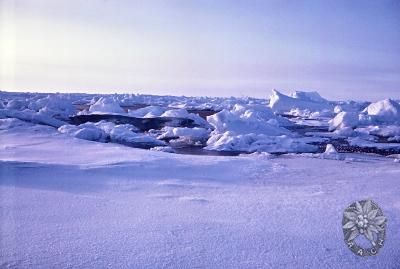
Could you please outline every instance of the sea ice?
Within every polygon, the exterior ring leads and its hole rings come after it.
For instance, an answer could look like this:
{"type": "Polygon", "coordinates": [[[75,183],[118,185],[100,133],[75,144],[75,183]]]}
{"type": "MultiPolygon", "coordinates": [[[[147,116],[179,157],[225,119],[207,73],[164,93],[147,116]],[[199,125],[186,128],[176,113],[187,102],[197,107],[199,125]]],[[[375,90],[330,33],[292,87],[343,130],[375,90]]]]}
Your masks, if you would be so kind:
{"type": "Polygon", "coordinates": [[[400,124],[400,104],[390,99],[386,99],[371,104],[367,107],[364,109],[362,113],[369,115],[371,118],[371,120],[379,122],[386,123],[396,122],[400,124]]]}
{"type": "Polygon", "coordinates": [[[168,109],[158,106],[147,106],[142,108],[134,110],[129,110],[128,113],[130,116],[142,118],[150,118],[159,117],[168,109]]]}
{"type": "Polygon", "coordinates": [[[359,123],[358,114],[357,114],[353,112],[339,112],[334,118],[329,121],[329,131],[332,131],[345,128],[355,128],[359,123]]]}
{"type": "Polygon", "coordinates": [[[111,97],[102,97],[89,107],[89,112],[94,113],[102,113],[100,114],[109,113],[120,113],[125,114],[125,112],[120,106],[118,101],[111,97]]]}
{"type": "Polygon", "coordinates": [[[303,92],[298,92],[293,95],[295,97],[288,96],[283,94],[276,90],[273,90],[270,97],[270,101],[269,106],[275,111],[281,113],[289,112],[293,109],[307,110],[312,112],[326,110],[333,110],[334,106],[314,92],[309,93],[303,92]]]}

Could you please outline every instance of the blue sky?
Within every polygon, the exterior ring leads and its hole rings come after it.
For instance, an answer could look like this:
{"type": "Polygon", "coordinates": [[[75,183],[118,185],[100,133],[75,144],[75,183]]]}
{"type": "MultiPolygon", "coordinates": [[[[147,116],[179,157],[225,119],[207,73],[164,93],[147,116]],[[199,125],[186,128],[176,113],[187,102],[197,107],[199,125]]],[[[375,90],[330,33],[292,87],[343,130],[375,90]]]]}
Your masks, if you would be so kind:
{"type": "Polygon", "coordinates": [[[394,1],[233,1],[78,1],[48,0],[14,1],[2,0],[0,4],[0,89],[7,90],[93,92],[133,92],[180,95],[245,96],[268,97],[272,88],[281,89],[286,92],[293,90],[316,90],[329,99],[360,99],[375,100],[388,97],[400,98],[400,1],[394,1]]]}

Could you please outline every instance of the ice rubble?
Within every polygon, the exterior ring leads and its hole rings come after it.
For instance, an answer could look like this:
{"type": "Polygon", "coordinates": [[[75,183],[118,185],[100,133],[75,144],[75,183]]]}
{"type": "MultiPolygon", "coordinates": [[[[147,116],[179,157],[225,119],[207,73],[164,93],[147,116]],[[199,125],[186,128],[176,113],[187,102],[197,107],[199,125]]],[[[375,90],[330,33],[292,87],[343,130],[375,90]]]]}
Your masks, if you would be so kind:
{"type": "Polygon", "coordinates": [[[186,138],[194,141],[198,141],[207,140],[208,136],[209,136],[210,130],[208,129],[196,127],[192,128],[182,127],[165,127],[161,129],[162,134],[157,137],[158,139],[179,138],[186,138]]]}
{"type": "Polygon", "coordinates": [[[330,129],[334,130],[338,128],[349,127],[353,128],[357,126],[366,126],[376,124],[388,125],[389,124],[400,124],[400,105],[396,102],[390,99],[385,99],[368,105],[365,109],[360,112],[347,112],[343,111],[337,114],[335,118],[331,120],[331,124],[330,129]]]}
{"type": "Polygon", "coordinates": [[[158,146],[150,148],[151,151],[157,151],[171,153],[175,153],[175,151],[172,147],[168,146],[158,146]]]}
{"type": "Polygon", "coordinates": [[[36,112],[32,110],[26,109],[22,111],[7,109],[0,109],[0,118],[14,118],[33,123],[37,123],[52,126],[57,128],[65,124],[65,122],[54,118],[42,112],[36,112]]]}
{"type": "MultiPolygon", "coordinates": [[[[337,114],[334,118],[329,121],[329,131],[334,131],[336,134],[349,137],[358,137],[365,140],[365,136],[375,136],[386,137],[388,141],[394,142],[399,141],[400,131],[400,105],[396,102],[390,99],[386,99],[373,103],[369,104],[366,108],[361,111],[357,112],[352,111],[348,112],[343,111],[337,114]]],[[[348,139],[351,145],[359,145],[363,146],[365,145],[359,141],[361,140],[348,139]]],[[[367,142],[370,147],[372,142],[367,142]]],[[[377,148],[380,145],[376,145],[377,148]]]]}
{"type": "Polygon", "coordinates": [[[390,123],[395,122],[400,123],[400,104],[399,104],[393,100],[389,99],[385,99],[374,103],[372,103],[362,111],[362,114],[367,114],[370,118],[371,121],[375,122],[390,123]]]}
{"type": "Polygon", "coordinates": [[[360,112],[370,104],[370,102],[362,101],[360,102],[359,100],[358,102],[349,100],[351,101],[338,101],[334,108],[334,113],[347,112],[360,112]]]}
{"type": "Polygon", "coordinates": [[[133,110],[129,110],[128,112],[129,116],[137,117],[142,118],[150,118],[159,117],[168,109],[158,106],[148,106],[139,109],[133,110]]]}
{"type": "Polygon", "coordinates": [[[209,128],[211,127],[209,123],[198,115],[193,113],[189,113],[187,110],[183,109],[172,109],[164,112],[160,117],[168,117],[185,118],[193,120],[195,124],[196,124],[201,127],[205,128],[209,128]]]}
{"type": "Polygon", "coordinates": [[[209,150],[227,151],[250,152],[261,152],[278,153],[301,152],[315,152],[318,147],[307,144],[298,139],[292,138],[285,135],[277,136],[266,136],[268,135],[250,133],[237,135],[231,132],[226,132],[222,134],[215,134],[210,137],[205,148],[209,150]]]}
{"type": "Polygon", "coordinates": [[[15,110],[22,110],[28,108],[29,102],[28,100],[20,99],[13,99],[9,101],[5,107],[8,109],[15,110]]]}
{"type": "Polygon", "coordinates": [[[73,125],[64,125],[57,129],[61,133],[67,134],[81,139],[93,141],[106,142],[110,141],[115,143],[130,144],[140,147],[150,148],[156,146],[163,146],[167,144],[148,135],[134,132],[137,130],[134,126],[126,124],[122,125],[116,125],[110,122],[100,121],[101,122],[93,123],[89,122],[77,126],[73,125]]]}
{"type": "Polygon", "coordinates": [[[320,157],[324,159],[345,160],[345,156],[337,152],[336,148],[331,144],[327,144],[326,147],[325,152],[321,154],[319,154],[320,157]]]}
{"type": "Polygon", "coordinates": [[[251,108],[237,105],[231,110],[224,110],[211,116],[207,116],[207,120],[214,128],[208,141],[206,149],[210,150],[227,151],[240,151],[253,152],[257,151],[270,152],[290,152],[305,151],[307,152],[317,150],[314,146],[306,144],[298,140],[297,141],[292,132],[281,126],[289,126],[293,124],[286,119],[274,114],[268,107],[255,106],[251,108]]]}
{"type": "Polygon", "coordinates": [[[11,129],[15,127],[21,126],[25,126],[30,124],[33,125],[32,123],[28,123],[24,121],[20,120],[16,118],[3,118],[5,119],[0,118],[0,130],[4,130],[11,129]]]}
{"type": "Polygon", "coordinates": [[[186,109],[168,109],[163,107],[157,106],[149,106],[135,110],[129,110],[128,112],[129,116],[137,117],[142,118],[146,118],[167,117],[174,118],[191,119],[196,124],[204,128],[211,128],[208,122],[202,118],[198,115],[193,113],[189,113],[186,109]]]}
{"type": "Polygon", "coordinates": [[[363,139],[363,137],[357,136],[355,137],[350,137],[347,139],[350,145],[365,148],[373,148],[390,150],[391,148],[392,150],[395,149],[400,150],[400,144],[398,143],[377,143],[373,140],[363,139]]]}
{"type": "Polygon", "coordinates": [[[131,129],[127,130],[120,126],[112,126],[107,129],[105,124],[98,125],[89,123],[59,129],[76,137],[97,141],[107,140],[133,144],[138,141],[144,141],[156,144],[164,143],[154,137],[168,141],[201,141],[201,146],[207,141],[205,149],[214,150],[255,152],[256,151],[281,152],[315,151],[316,147],[309,143],[325,144],[329,140],[339,139],[348,141],[350,145],[362,144],[363,140],[370,146],[384,142],[391,142],[392,146],[396,146],[394,142],[400,142],[400,104],[388,98],[374,103],[348,101],[342,102],[328,101],[315,92],[295,92],[289,96],[274,90],[270,101],[246,97],[242,98],[188,97],[140,95],[107,95],[7,93],[2,92],[0,98],[0,118],[16,118],[28,122],[50,125],[57,128],[66,124],[70,116],[77,114],[76,106],[80,109],[90,105],[88,111],[79,113],[112,114],[143,118],[166,117],[192,119],[198,127],[194,128],[168,127],[144,134],[131,129]],[[187,111],[192,108],[215,109],[221,110],[205,119],[194,113],[187,111]],[[125,112],[121,105],[149,105],[149,106],[125,112]],[[306,126],[315,127],[316,130],[297,134],[298,129],[306,126]],[[283,116],[279,114],[288,114],[296,117],[283,116]]]}
{"type": "Polygon", "coordinates": [[[18,98],[9,100],[5,106],[0,110],[0,117],[15,118],[29,122],[42,124],[52,126],[57,128],[66,123],[62,120],[67,120],[72,115],[76,113],[76,109],[72,104],[70,99],[66,96],[57,94],[52,94],[44,97],[40,95],[29,98],[18,98]]]}
{"type": "Polygon", "coordinates": [[[207,121],[213,126],[216,133],[222,133],[228,131],[240,134],[247,133],[252,133],[270,135],[279,135],[288,134],[291,132],[280,126],[292,126],[293,124],[288,120],[273,113],[268,107],[256,106],[249,106],[236,105],[230,110],[225,109],[213,115],[207,117],[207,121]]]}
{"type": "Polygon", "coordinates": [[[166,145],[166,143],[148,135],[144,134],[136,133],[132,131],[132,127],[125,125],[117,125],[113,128],[112,128],[109,134],[112,142],[124,143],[133,144],[142,144],[142,146],[148,148],[156,146],[162,146],[166,145]]]}
{"type": "Polygon", "coordinates": [[[288,114],[308,119],[330,119],[328,129],[332,133],[325,136],[334,139],[346,138],[350,145],[356,145],[355,141],[366,141],[369,148],[376,144],[376,148],[398,148],[397,144],[385,145],[378,145],[378,136],[386,137],[389,142],[399,142],[400,106],[396,101],[388,99],[367,105],[363,103],[351,102],[340,102],[340,107],[335,106],[335,102],[330,102],[324,99],[316,92],[296,92],[289,96],[284,95],[274,90],[269,105],[270,111],[260,105],[255,109],[248,105],[241,106],[237,105],[230,110],[226,109],[207,118],[208,122],[215,127],[208,141],[206,149],[230,151],[256,151],[279,152],[313,151],[315,147],[306,143],[317,142],[298,137],[283,127],[294,123],[273,113],[288,114]],[[354,141],[354,136],[360,139],[354,141]]]}
{"type": "Polygon", "coordinates": [[[363,132],[372,135],[384,137],[388,138],[388,141],[393,142],[400,142],[400,125],[394,125],[380,126],[374,125],[376,126],[371,125],[373,126],[362,127],[355,129],[359,132],[363,132]]]}
{"type": "Polygon", "coordinates": [[[76,114],[77,110],[72,104],[71,100],[65,96],[57,94],[53,95],[49,95],[43,98],[30,102],[28,106],[29,109],[45,114],[58,119],[66,120],[72,115],[76,114]]]}
{"type": "Polygon", "coordinates": [[[0,108],[0,117],[7,118],[16,118],[28,122],[43,124],[55,127],[59,127],[66,123],[62,120],[67,120],[69,116],[75,114],[76,110],[69,99],[68,95],[56,94],[42,95],[44,94],[33,95],[21,94],[8,99],[6,105],[2,104],[2,108],[0,108]]]}
{"type": "Polygon", "coordinates": [[[353,112],[339,112],[333,119],[329,121],[329,131],[332,131],[345,128],[355,128],[358,124],[359,123],[358,114],[357,114],[353,112]]]}
{"type": "Polygon", "coordinates": [[[336,154],[338,153],[334,146],[331,144],[327,144],[326,147],[326,149],[324,153],[325,154],[329,155],[336,154]]]}
{"type": "Polygon", "coordinates": [[[290,111],[281,113],[286,114],[293,116],[303,118],[312,119],[329,118],[333,116],[334,114],[331,109],[326,109],[319,111],[312,111],[308,109],[306,109],[292,108],[290,111]]]}
{"type": "Polygon", "coordinates": [[[109,113],[121,113],[125,114],[125,112],[121,107],[118,101],[111,97],[102,97],[95,102],[95,103],[90,106],[89,111],[89,112],[94,113],[100,114],[109,113]]]}
{"type": "Polygon", "coordinates": [[[92,141],[96,141],[105,142],[107,137],[104,131],[99,128],[94,124],[90,123],[86,123],[78,126],[72,125],[64,125],[58,128],[58,131],[61,133],[70,135],[77,138],[92,141]]]}

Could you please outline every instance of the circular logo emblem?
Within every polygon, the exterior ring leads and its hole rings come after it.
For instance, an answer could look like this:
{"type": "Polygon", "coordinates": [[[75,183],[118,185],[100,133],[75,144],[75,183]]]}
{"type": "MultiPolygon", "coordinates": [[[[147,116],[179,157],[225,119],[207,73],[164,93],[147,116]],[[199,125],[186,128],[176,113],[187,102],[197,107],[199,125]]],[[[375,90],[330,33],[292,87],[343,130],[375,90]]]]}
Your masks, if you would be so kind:
{"type": "Polygon", "coordinates": [[[386,233],[386,219],[380,207],[376,203],[371,200],[363,200],[352,203],[349,207],[345,209],[342,222],[345,242],[352,252],[360,256],[372,256],[377,254],[379,250],[384,244],[386,233]]]}

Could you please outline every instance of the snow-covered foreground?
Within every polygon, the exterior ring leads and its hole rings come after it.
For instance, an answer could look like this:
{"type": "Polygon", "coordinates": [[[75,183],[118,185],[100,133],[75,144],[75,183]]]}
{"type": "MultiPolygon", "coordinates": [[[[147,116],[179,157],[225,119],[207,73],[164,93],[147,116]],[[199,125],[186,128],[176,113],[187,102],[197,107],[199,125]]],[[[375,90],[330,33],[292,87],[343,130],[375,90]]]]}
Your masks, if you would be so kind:
{"type": "Polygon", "coordinates": [[[198,156],[182,155],[131,148],[116,144],[94,142],[75,138],[47,126],[26,124],[0,130],[0,268],[13,268],[400,268],[400,164],[391,158],[356,155],[341,155],[340,159],[330,155],[284,155],[278,157],[267,154],[255,154],[233,157],[198,156]],[[386,243],[377,256],[365,258],[355,256],[344,243],[342,228],[343,211],[350,203],[370,197],[381,206],[388,220],[386,243]]]}

